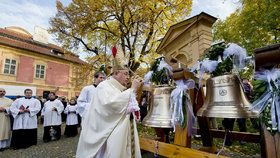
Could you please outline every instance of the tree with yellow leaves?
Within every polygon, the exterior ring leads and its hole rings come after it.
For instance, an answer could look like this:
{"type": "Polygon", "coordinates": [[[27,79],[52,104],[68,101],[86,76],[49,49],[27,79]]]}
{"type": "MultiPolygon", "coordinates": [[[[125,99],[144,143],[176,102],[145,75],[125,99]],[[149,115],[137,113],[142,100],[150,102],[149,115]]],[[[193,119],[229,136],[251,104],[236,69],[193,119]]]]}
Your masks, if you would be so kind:
{"type": "Polygon", "coordinates": [[[170,26],[186,18],[190,13],[192,4],[192,0],[72,0],[74,1],[67,6],[63,6],[61,2],[57,1],[57,9],[58,13],[50,20],[51,28],[48,30],[56,35],[58,41],[62,43],[65,48],[74,49],[82,45],[86,51],[95,53],[93,55],[99,55],[99,49],[103,52],[108,52],[114,44],[119,44],[122,50],[129,58],[129,65],[132,70],[136,70],[143,59],[144,56],[152,52],[153,53],[159,42],[170,26]]]}
{"type": "Polygon", "coordinates": [[[270,44],[279,43],[280,41],[280,0],[240,0],[241,7],[231,14],[228,18],[224,20],[220,20],[215,23],[214,30],[214,40],[224,40],[225,42],[229,42],[238,43],[246,48],[249,53],[252,54],[254,49],[265,46],[270,44]]]}

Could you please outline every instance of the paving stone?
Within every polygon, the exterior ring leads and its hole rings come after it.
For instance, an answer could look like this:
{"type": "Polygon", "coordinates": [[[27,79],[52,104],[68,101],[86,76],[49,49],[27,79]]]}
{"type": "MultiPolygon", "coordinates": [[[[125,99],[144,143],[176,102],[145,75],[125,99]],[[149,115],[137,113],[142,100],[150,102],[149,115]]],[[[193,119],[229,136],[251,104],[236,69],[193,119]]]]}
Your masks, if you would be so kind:
{"type": "MultiPolygon", "coordinates": [[[[0,158],[71,158],[75,157],[75,154],[79,138],[79,134],[75,137],[69,138],[62,136],[60,140],[56,141],[52,141],[47,143],[44,143],[42,139],[43,135],[43,126],[39,124],[38,129],[38,138],[37,145],[34,145],[26,149],[17,149],[19,150],[8,149],[1,152],[0,153],[0,158]]],[[[62,128],[62,135],[64,132],[65,125],[63,123],[62,128]]]]}

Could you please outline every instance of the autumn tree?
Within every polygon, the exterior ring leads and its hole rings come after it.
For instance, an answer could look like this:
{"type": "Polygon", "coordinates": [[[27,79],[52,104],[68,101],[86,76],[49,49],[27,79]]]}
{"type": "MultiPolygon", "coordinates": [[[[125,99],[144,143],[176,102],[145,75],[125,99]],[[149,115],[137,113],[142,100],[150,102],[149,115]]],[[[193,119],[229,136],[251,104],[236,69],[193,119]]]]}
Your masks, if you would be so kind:
{"type": "Polygon", "coordinates": [[[217,21],[214,27],[214,40],[224,40],[227,42],[233,42],[238,43],[242,45],[246,48],[249,53],[252,53],[253,49],[261,47],[266,45],[280,42],[280,0],[242,0],[239,2],[243,5],[238,9],[225,20],[221,20],[217,21]]]}
{"type": "Polygon", "coordinates": [[[81,90],[85,85],[90,84],[92,83],[93,75],[93,66],[89,64],[81,64],[79,65],[74,65],[72,71],[72,76],[70,82],[71,85],[77,89],[75,90],[81,90]]]}
{"type": "Polygon", "coordinates": [[[83,46],[84,50],[92,53],[97,56],[101,54],[100,52],[110,52],[111,48],[114,44],[120,45],[122,50],[126,54],[129,59],[129,65],[132,70],[136,70],[143,59],[144,56],[152,52],[154,52],[160,40],[171,25],[184,19],[190,14],[192,2],[191,0],[108,0],[72,0],[74,1],[67,6],[63,6],[61,2],[57,1],[57,14],[50,21],[51,27],[49,31],[56,35],[58,42],[62,43],[64,47],[71,50],[79,48],[79,46],[83,46]]]}

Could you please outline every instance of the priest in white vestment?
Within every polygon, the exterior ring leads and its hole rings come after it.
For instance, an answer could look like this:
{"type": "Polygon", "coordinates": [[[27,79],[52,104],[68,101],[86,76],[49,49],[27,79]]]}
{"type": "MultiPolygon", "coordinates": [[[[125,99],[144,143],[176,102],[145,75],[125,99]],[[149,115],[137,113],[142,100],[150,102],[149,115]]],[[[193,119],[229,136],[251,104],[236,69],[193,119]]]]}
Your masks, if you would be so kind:
{"type": "Polygon", "coordinates": [[[13,101],[5,96],[6,92],[5,89],[1,88],[0,89],[0,150],[4,150],[4,149],[9,147],[10,145],[11,131],[11,127],[9,113],[9,108],[11,105],[13,101]]]}
{"type": "Polygon", "coordinates": [[[61,115],[64,110],[64,107],[61,101],[57,99],[56,100],[56,96],[54,92],[50,92],[48,96],[48,98],[49,100],[45,103],[43,108],[41,114],[44,118],[44,124],[43,122],[44,129],[43,140],[44,142],[48,142],[52,140],[59,140],[61,136],[61,127],[62,119],[61,115]]]}
{"type": "Polygon", "coordinates": [[[100,83],[96,89],[96,93],[94,96],[89,109],[82,123],[83,129],[81,133],[76,153],[76,157],[81,158],[133,158],[131,157],[141,158],[141,154],[137,129],[135,119],[130,119],[131,112],[127,109],[130,109],[130,103],[133,97],[132,96],[139,87],[141,83],[139,77],[135,77],[132,82],[131,88],[127,89],[127,86],[130,81],[129,70],[121,67],[119,68],[115,68],[112,76],[108,79],[100,83]]]}
{"type": "Polygon", "coordinates": [[[37,114],[41,109],[41,105],[40,101],[34,98],[32,98],[32,90],[30,89],[25,89],[24,91],[25,97],[20,98],[14,101],[11,106],[10,109],[11,113],[14,118],[13,129],[11,143],[11,147],[15,149],[24,148],[37,144],[37,114]]]}
{"type": "Polygon", "coordinates": [[[77,100],[77,111],[83,119],[86,112],[89,107],[89,105],[94,94],[95,94],[95,90],[99,83],[103,81],[106,77],[106,76],[103,72],[99,71],[101,72],[96,72],[94,75],[94,81],[92,85],[87,86],[83,88],[77,100]]]}

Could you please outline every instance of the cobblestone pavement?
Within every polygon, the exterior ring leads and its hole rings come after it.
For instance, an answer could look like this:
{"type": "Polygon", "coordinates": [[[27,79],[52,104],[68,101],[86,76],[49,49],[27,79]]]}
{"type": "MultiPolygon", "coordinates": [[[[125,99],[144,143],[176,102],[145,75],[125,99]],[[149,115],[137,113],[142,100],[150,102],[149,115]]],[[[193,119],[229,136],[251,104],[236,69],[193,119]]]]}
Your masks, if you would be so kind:
{"type": "MultiPolygon", "coordinates": [[[[67,138],[62,135],[62,136],[60,140],[56,141],[53,141],[46,143],[43,142],[43,126],[39,124],[38,129],[38,138],[37,145],[34,145],[26,149],[17,149],[19,150],[8,149],[1,152],[0,153],[0,158],[74,158],[75,156],[77,146],[79,138],[79,134],[75,137],[69,138],[67,138]]],[[[142,156],[142,158],[150,158],[154,157],[152,153],[144,152],[142,156]]],[[[63,124],[62,127],[62,134],[64,133],[65,124],[63,124]]]]}
{"type": "MultiPolygon", "coordinates": [[[[34,145],[26,149],[21,149],[17,150],[9,149],[0,152],[0,158],[68,158],[75,157],[75,155],[77,144],[79,139],[79,135],[75,137],[69,138],[62,136],[60,140],[46,143],[44,143],[42,139],[43,135],[43,129],[42,125],[38,125],[38,140],[37,145],[34,145]]],[[[65,125],[62,125],[62,135],[64,132],[65,125]]]]}

